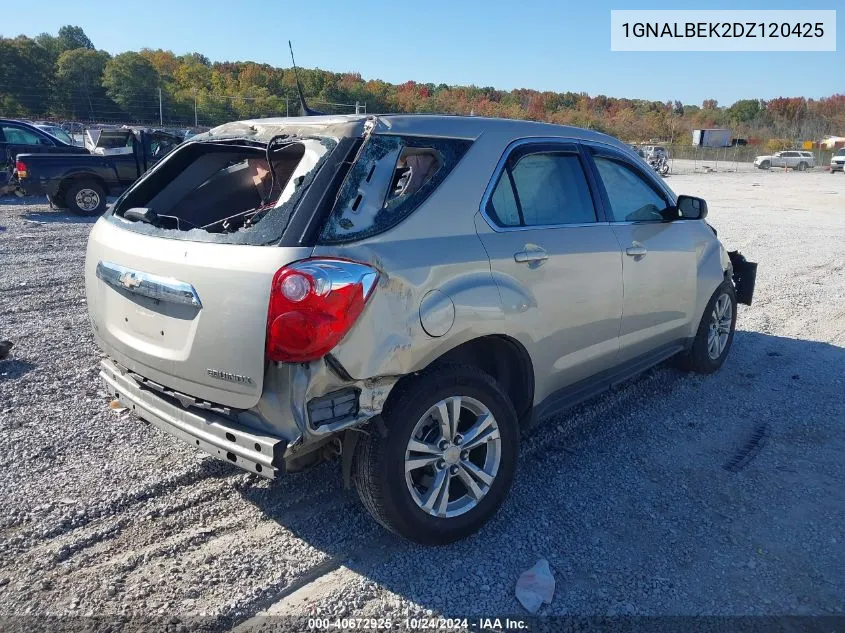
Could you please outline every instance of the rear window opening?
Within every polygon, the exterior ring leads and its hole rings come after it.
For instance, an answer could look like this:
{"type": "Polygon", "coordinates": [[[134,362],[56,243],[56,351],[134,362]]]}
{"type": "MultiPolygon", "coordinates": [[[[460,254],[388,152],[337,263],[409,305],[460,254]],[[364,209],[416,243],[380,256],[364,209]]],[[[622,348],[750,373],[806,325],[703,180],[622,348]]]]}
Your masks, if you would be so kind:
{"type": "Polygon", "coordinates": [[[471,145],[470,140],[384,135],[372,135],[362,147],[356,160],[343,182],[335,205],[320,237],[322,243],[342,243],[366,238],[383,232],[395,226],[407,217],[429,197],[444,180],[471,145]]]}
{"type": "Polygon", "coordinates": [[[180,239],[255,244],[273,243],[281,238],[293,211],[336,142],[332,139],[277,137],[272,140],[269,155],[266,145],[244,141],[190,143],[177,149],[127,192],[114,206],[113,214],[118,221],[131,222],[133,230],[180,239]]]}

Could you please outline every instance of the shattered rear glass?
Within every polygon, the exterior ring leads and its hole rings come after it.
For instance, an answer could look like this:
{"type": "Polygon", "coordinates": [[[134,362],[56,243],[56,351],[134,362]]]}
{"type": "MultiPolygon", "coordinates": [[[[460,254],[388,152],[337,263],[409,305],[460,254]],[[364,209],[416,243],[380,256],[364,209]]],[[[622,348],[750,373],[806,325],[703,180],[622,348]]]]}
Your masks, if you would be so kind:
{"type": "Polygon", "coordinates": [[[210,224],[203,226],[193,216],[191,222],[185,220],[179,205],[216,181],[217,171],[193,188],[186,188],[182,196],[163,209],[154,203],[168,187],[173,188],[200,161],[218,153],[242,150],[243,156],[235,154],[231,162],[219,171],[230,176],[240,165],[249,162],[262,162],[264,149],[256,144],[237,146],[223,142],[193,142],[175,151],[143,178],[155,188],[141,183],[116,203],[108,220],[137,232],[153,236],[193,241],[256,245],[276,244],[282,237],[292,215],[328,157],[338,144],[335,138],[295,138],[286,139],[288,147],[295,145],[304,148],[301,158],[284,183],[280,183],[278,194],[271,200],[263,199],[245,210],[227,206],[225,199],[210,200],[207,207],[210,224]],[[121,216],[130,209],[151,209],[160,218],[158,225],[140,221],[132,221],[121,216]],[[236,219],[233,227],[224,226],[216,219],[230,216],[236,219]],[[187,150],[194,153],[188,160],[180,159],[187,150]]]}
{"type": "Polygon", "coordinates": [[[363,239],[388,230],[406,218],[438,188],[471,145],[471,140],[408,136],[372,135],[362,148],[342,185],[334,208],[323,229],[320,239],[321,243],[339,243],[363,239]]]}

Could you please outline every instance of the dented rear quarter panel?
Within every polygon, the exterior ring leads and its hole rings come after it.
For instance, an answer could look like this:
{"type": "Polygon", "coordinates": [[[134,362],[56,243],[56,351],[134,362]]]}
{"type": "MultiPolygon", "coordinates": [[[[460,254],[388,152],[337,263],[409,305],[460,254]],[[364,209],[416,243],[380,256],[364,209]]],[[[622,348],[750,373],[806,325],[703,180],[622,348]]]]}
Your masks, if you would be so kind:
{"type": "Polygon", "coordinates": [[[399,376],[423,369],[434,360],[454,347],[477,337],[504,333],[505,325],[499,291],[491,273],[487,254],[476,232],[474,220],[485,187],[508,141],[500,134],[481,134],[442,185],[410,216],[384,233],[351,244],[316,246],[313,255],[341,257],[368,263],[377,269],[380,275],[376,290],[355,326],[332,353],[353,378],[361,379],[385,376],[399,376]],[[444,334],[433,336],[422,327],[420,309],[423,298],[433,290],[439,290],[454,306],[454,321],[444,334]]]}

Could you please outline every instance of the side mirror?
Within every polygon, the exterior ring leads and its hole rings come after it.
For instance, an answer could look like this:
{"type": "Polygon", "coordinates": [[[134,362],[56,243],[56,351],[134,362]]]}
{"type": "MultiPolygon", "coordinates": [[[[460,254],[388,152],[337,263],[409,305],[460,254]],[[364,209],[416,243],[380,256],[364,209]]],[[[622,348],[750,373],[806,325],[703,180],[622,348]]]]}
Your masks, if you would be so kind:
{"type": "Polygon", "coordinates": [[[706,218],[708,211],[707,203],[704,199],[692,196],[680,195],[677,199],[677,206],[681,219],[702,219],[706,218]]]}

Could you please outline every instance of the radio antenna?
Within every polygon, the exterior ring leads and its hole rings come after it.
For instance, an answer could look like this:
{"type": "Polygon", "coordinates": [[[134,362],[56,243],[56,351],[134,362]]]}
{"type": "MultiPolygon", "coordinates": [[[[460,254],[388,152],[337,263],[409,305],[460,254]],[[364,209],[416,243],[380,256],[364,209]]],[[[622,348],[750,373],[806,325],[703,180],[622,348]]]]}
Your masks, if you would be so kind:
{"type": "Polygon", "coordinates": [[[300,81],[298,75],[298,70],[295,61],[291,42],[289,39],[289,45],[296,83],[301,107],[302,115],[305,116],[313,116],[324,115],[325,113],[314,110],[309,107],[304,96],[300,81]]]}

